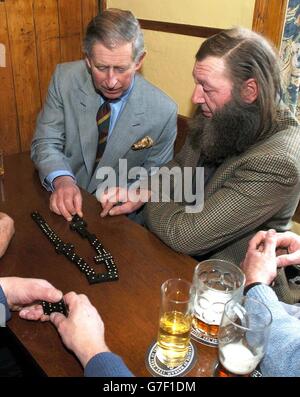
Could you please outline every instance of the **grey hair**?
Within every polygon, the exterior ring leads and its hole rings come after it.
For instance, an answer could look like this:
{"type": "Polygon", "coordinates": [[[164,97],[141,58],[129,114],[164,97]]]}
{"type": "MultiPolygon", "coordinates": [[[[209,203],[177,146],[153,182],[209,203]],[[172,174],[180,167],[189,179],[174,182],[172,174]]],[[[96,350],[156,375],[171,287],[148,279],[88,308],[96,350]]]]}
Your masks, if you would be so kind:
{"type": "Polygon", "coordinates": [[[262,36],[250,30],[237,27],[231,29],[225,30],[207,39],[200,47],[196,55],[196,60],[200,61],[209,56],[213,56],[221,58],[224,60],[228,77],[232,79],[234,87],[233,94],[241,93],[242,84],[250,78],[254,78],[258,86],[258,96],[255,102],[258,106],[260,117],[260,125],[259,129],[262,134],[269,129],[276,119],[276,111],[281,93],[280,73],[279,58],[273,46],[262,36]]]}
{"type": "Polygon", "coordinates": [[[88,24],[83,42],[83,48],[86,55],[91,56],[94,44],[98,42],[102,43],[106,48],[111,49],[127,43],[132,43],[132,57],[133,61],[137,62],[145,52],[143,34],[139,23],[133,14],[129,11],[111,8],[110,8],[95,16],[88,24]]]}

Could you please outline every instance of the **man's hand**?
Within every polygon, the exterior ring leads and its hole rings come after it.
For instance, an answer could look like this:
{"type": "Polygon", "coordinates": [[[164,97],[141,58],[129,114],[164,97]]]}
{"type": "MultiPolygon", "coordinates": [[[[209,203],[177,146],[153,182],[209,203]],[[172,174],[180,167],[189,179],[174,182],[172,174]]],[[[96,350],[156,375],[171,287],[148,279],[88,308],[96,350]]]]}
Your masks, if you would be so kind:
{"type": "Polygon", "coordinates": [[[277,256],[277,264],[279,267],[284,266],[295,265],[300,264],[300,236],[292,232],[285,232],[283,233],[277,233],[277,247],[285,248],[287,253],[277,256]]]}
{"type": "Polygon", "coordinates": [[[84,368],[92,357],[98,353],[109,351],[104,339],[104,325],[102,320],[96,309],[85,295],[79,295],[74,292],[70,292],[64,296],[64,300],[70,310],[67,319],[62,313],[52,313],[50,316],[50,320],[56,327],[65,345],[76,354],[84,368]]]}
{"type": "Polygon", "coordinates": [[[8,216],[7,214],[0,212],[0,257],[2,257],[6,250],[13,235],[15,231],[14,227],[14,223],[13,219],[8,216]]]}
{"type": "Polygon", "coordinates": [[[150,194],[149,190],[133,189],[126,189],[119,187],[113,187],[102,193],[98,199],[101,203],[102,207],[102,211],[99,216],[104,217],[108,214],[112,216],[124,214],[129,214],[139,209],[144,203],[148,201],[150,194]]]}
{"type": "Polygon", "coordinates": [[[62,299],[62,292],[57,289],[47,281],[42,279],[37,279],[13,277],[4,277],[0,279],[0,284],[6,297],[10,309],[14,311],[20,311],[19,316],[24,319],[31,320],[45,320],[48,316],[43,315],[43,310],[41,304],[34,304],[37,302],[43,300],[51,302],[57,302],[62,299]]]}
{"type": "Polygon", "coordinates": [[[246,281],[245,285],[248,285],[254,282],[261,282],[269,285],[273,281],[277,274],[276,247],[276,230],[270,230],[266,232],[263,231],[259,232],[250,240],[247,252],[244,260],[241,265],[241,267],[244,272],[246,277],[246,281]]]}
{"type": "Polygon", "coordinates": [[[50,200],[50,210],[59,215],[62,215],[66,220],[71,221],[73,215],[77,214],[81,217],[83,216],[82,209],[82,198],[80,190],[76,184],[73,178],[69,176],[56,177],[53,183],[55,190],[51,195],[50,200]]]}

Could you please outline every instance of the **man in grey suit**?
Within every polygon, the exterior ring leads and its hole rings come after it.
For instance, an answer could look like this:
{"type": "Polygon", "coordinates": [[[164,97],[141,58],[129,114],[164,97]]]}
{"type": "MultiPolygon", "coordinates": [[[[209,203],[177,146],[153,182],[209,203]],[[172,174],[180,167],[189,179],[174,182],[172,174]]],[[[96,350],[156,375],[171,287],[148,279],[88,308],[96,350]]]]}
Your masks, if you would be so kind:
{"type": "Polygon", "coordinates": [[[48,94],[44,107],[38,117],[36,130],[31,149],[31,156],[38,170],[43,186],[52,191],[50,199],[50,210],[62,215],[68,220],[76,213],[82,216],[82,197],[78,186],[92,193],[96,191],[98,185],[101,181],[97,180],[97,171],[103,167],[109,167],[118,173],[119,159],[126,159],[128,170],[133,167],[142,166],[148,171],[155,166],[159,166],[173,157],[173,146],[177,129],[177,106],[168,96],[148,82],[140,75],[135,73],[141,68],[145,55],[143,35],[138,22],[131,12],[114,9],[109,9],[94,18],[88,25],[84,41],[85,61],[78,61],[58,65],[50,83],[48,94]],[[100,131],[97,127],[96,117],[99,109],[104,102],[108,102],[110,106],[109,128],[102,157],[96,159],[100,131]]]}

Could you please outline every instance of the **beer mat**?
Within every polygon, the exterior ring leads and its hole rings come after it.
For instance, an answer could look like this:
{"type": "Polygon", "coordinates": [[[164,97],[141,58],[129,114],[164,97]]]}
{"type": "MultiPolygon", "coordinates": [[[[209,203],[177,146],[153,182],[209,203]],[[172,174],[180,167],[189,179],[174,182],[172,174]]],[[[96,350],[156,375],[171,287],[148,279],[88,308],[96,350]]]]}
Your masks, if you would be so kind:
{"type": "Polygon", "coordinates": [[[263,377],[262,373],[258,370],[257,369],[253,371],[250,375],[250,377],[263,377]]]}
{"type": "Polygon", "coordinates": [[[158,346],[155,340],[150,346],[146,355],[145,361],[147,369],[153,376],[158,377],[174,377],[183,376],[189,372],[194,366],[197,360],[197,353],[194,344],[190,341],[188,348],[188,352],[184,362],[180,365],[176,367],[171,368],[162,363],[159,359],[157,353],[157,348],[158,346]]]}
{"type": "Polygon", "coordinates": [[[205,345],[214,347],[218,347],[218,339],[211,337],[204,333],[200,330],[192,325],[191,333],[191,337],[192,339],[205,345]]]}

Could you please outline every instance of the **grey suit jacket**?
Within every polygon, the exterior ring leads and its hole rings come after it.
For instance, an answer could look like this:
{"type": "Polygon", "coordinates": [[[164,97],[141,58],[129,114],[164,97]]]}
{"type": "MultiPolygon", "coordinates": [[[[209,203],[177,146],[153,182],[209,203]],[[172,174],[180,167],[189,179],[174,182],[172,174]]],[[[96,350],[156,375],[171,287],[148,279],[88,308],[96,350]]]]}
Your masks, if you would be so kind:
{"type": "Polygon", "coordinates": [[[58,65],[50,83],[48,94],[45,104],[38,117],[35,135],[32,142],[31,156],[39,172],[40,178],[43,185],[45,179],[51,172],[59,170],[67,170],[75,175],[78,185],[90,192],[94,192],[98,184],[95,176],[98,168],[103,166],[110,167],[118,171],[118,162],[120,158],[127,159],[129,168],[137,166],[144,166],[148,171],[151,167],[161,165],[172,158],[174,141],[176,137],[177,125],[177,106],[169,97],[136,73],[134,86],[126,103],[109,137],[104,154],[99,162],[97,169],[93,173],[98,139],[98,132],[96,122],[96,115],[100,105],[99,95],[95,90],[91,78],[84,61],[77,61],[58,65]],[[133,151],[130,146],[147,135],[155,142],[151,148],[133,151]]]}
{"type": "MultiPolygon", "coordinates": [[[[196,256],[212,256],[233,261],[238,265],[244,257],[249,239],[260,229],[276,228],[278,232],[289,229],[289,222],[298,204],[300,193],[300,129],[297,121],[293,118],[288,110],[278,110],[278,123],[266,138],[251,147],[243,153],[228,159],[216,169],[214,174],[205,187],[204,198],[204,207],[201,212],[189,214],[185,212],[185,203],[168,202],[147,203],[144,213],[148,227],[168,245],[177,251],[196,256]]],[[[174,166],[195,168],[199,162],[199,151],[193,150],[189,137],[181,151],[168,165],[169,169],[174,166]]]]}

